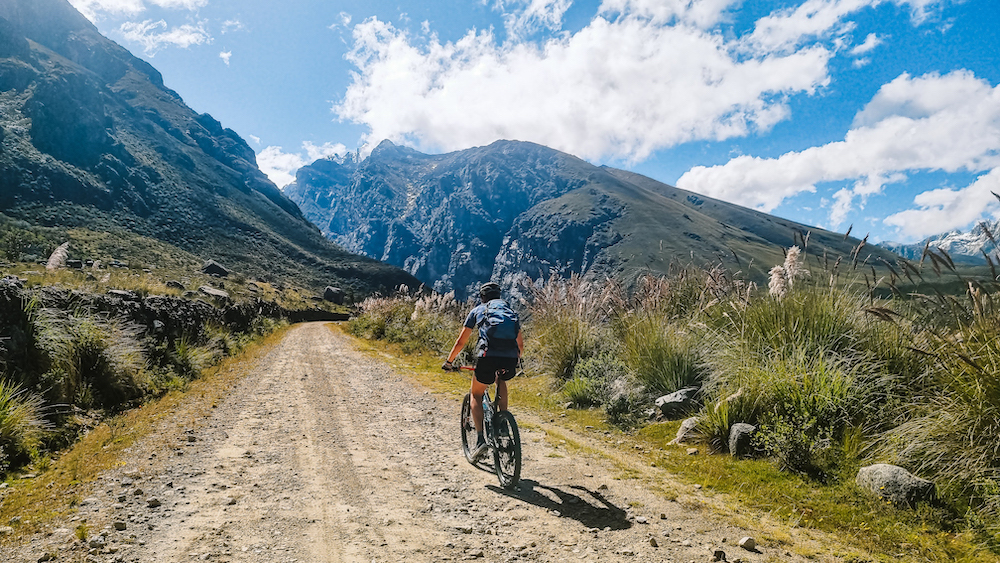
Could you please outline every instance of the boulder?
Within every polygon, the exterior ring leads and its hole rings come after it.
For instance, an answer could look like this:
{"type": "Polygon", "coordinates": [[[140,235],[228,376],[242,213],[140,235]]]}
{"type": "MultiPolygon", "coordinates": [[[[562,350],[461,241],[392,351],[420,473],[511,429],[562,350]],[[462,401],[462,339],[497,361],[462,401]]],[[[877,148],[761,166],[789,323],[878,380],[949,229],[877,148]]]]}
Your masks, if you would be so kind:
{"type": "Polygon", "coordinates": [[[700,433],[697,428],[699,420],[696,416],[683,420],[674,440],[669,443],[672,444],[679,444],[695,440],[700,437],[700,433]]]}
{"type": "Polygon", "coordinates": [[[730,454],[734,457],[749,457],[752,453],[751,439],[757,430],[756,426],[746,423],[736,423],[731,426],[728,441],[728,446],[730,454]]]}
{"type": "Polygon", "coordinates": [[[126,301],[139,301],[140,297],[137,293],[127,290],[112,289],[107,291],[107,295],[114,296],[126,301]]]}
{"type": "Polygon", "coordinates": [[[343,299],[344,297],[343,292],[340,288],[328,286],[325,289],[323,297],[325,300],[339,305],[343,305],[343,299]]]}
{"type": "Polygon", "coordinates": [[[934,500],[936,496],[936,488],[933,482],[915,476],[904,468],[888,464],[874,464],[859,469],[856,479],[856,484],[863,489],[873,493],[883,499],[898,505],[907,505],[911,506],[917,502],[934,500]]]}
{"type": "Polygon", "coordinates": [[[695,399],[700,388],[694,387],[688,387],[670,394],[662,396],[656,399],[655,404],[661,415],[665,418],[673,420],[680,418],[698,409],[699,406],[695,399]]]}
{"type": "Polygon", "coordinates": [[[226,277],[230,274],[229,270],[213,260],[208,260],[201,268],[202,273],[209,275],[221,277],[226,277]]]}
{"type": "Polygon", "coordinates": [[[83,269],[83,261],[79,260],[67,260],[65,265],[69,268],[74,269],[83,269]]]}
{"type": "Polygon", "coordinates": [[[181,282],[174,280],[168,280],[165,284],[167,288],[171,289],[184,290],[185,286],[181,282]]]}
{"type": "Polygon", "coordinates": [[[227,291],[213,288],[209,286],[201,286],[198,291],[203,294],[207,296],[225,301],[227,301],[231,298],[227,291]]]}

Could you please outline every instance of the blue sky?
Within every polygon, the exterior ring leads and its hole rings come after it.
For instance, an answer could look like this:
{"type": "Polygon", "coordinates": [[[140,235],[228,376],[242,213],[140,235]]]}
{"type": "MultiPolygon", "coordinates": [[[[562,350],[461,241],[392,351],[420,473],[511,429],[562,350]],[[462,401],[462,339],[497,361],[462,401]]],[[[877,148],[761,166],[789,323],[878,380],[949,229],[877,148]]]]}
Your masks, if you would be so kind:
{"type": "Polygon", "coordinates": [[[1000,3],[995,0],[601,0],[335,1],[307,0],[69,0],[107,35],[161,70],[165,82],[199,112],[208,112],[244,137],[258,153],[258,164],[279,185],[289,182],[297,168],[317,158],[359,149],[363,155],[385,137],[432,154],[483,145],[502,138],[535,141],[601,164],[630,169],[679,187],[822,227],[887,240],[910,241],[1000,216],[1000,145],[1000,3]]]}

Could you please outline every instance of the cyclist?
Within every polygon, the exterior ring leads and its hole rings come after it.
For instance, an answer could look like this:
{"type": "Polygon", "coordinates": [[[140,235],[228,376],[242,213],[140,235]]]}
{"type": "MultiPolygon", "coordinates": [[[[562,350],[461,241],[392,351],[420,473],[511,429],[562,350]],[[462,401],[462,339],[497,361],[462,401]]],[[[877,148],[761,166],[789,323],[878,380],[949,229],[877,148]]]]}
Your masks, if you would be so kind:
{"type": "Polygon", "coordinates": [[[516,375],[517,364],[523,352],[523,337],[518,316],[501,297],[501,287],[493,281],[481,285],[479,292],[481,303],[470,311],[455,343],[441,369],[454,370],[453,362],[464,347],[474,329],[478,329],[477,362],[470,389],[473,420],[477,434],[477,443],[473,455],[474,460],[479,458],[488,450],[484,434],[484,414],[482,408],[482,398],[488,386],[497,381],[496,405],[500,411],[506,410],[508,395],[506,382],[516,375]]]}

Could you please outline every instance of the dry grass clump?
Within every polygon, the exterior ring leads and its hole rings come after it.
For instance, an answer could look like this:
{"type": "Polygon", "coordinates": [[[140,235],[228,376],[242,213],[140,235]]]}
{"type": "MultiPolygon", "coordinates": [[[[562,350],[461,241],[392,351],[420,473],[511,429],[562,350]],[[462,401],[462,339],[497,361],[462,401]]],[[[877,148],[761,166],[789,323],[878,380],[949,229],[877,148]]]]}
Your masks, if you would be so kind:
{"type": "Polygon", "coordinates": [[[457,301],[453,293],[443,294],[417,292],[412,295],[404,285],[391,297],[376,296],[367,298],[358,307],[360,313],[345,324],[348,332],[357,336],[400,344],[407,353],[422,351],[443,353],[450,349],[464,320],[464,315],[471,306],[457,301]]]}

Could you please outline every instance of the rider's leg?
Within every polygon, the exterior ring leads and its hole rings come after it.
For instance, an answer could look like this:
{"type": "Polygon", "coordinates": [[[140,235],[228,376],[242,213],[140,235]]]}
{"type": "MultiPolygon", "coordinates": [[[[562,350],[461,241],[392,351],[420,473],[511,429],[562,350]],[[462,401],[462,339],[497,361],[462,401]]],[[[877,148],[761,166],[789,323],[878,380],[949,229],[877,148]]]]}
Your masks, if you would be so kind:
{"type": "Polygon", "coordinates": [[[481,435],[484,431],[484,416],[482,404],[484,394],[489,386],[480,382],[473,376],[470,390],[471,400],[471,406],[474,425],[477,433],[481,435]]]}
{"type": "Polygon", "coordinates": [[[506,411],[508,403],[508,395],[507,382],[502,378],[498,378],[496,395],[496,403],[499,411],[506,411]]]}

